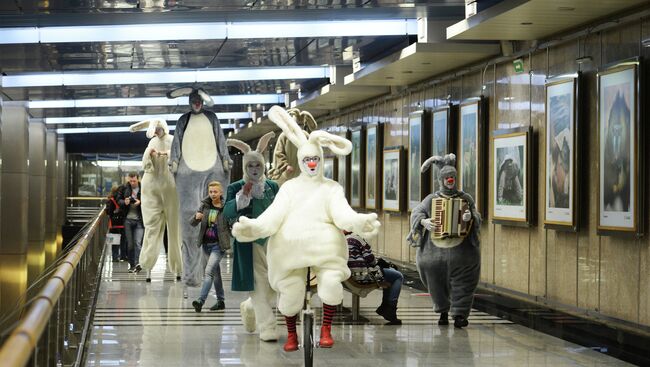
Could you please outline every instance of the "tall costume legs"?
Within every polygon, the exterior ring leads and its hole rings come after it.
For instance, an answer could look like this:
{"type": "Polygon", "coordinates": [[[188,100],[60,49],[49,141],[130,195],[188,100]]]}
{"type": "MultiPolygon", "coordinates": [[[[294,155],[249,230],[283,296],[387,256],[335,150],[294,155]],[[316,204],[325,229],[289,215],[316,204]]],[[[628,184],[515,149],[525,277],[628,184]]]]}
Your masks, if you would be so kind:
{"type": "Polygon", "coordinates": [[[266,260],[266,245],[253,244],[254,290],[250,294],[251,304],[254,310],[257,327],[260,333],[261,340],[277,340],[278,337],[275,329],[276,325],[276,318],[271,305],[275,302],[276,295],[269,285],[268,276],[268,270],[266,260]]]}

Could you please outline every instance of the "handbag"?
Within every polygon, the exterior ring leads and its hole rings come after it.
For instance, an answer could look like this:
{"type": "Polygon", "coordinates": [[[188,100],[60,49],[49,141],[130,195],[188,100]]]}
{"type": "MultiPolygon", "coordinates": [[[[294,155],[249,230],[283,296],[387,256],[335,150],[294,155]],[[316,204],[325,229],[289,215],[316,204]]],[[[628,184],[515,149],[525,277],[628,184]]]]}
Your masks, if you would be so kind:
{"type": "Polygon", "coordinates": [[[107,233],[106,236],[106,244],[107,246],[120,245],[121,235],[122,234],[116,233],[107,233]]]}

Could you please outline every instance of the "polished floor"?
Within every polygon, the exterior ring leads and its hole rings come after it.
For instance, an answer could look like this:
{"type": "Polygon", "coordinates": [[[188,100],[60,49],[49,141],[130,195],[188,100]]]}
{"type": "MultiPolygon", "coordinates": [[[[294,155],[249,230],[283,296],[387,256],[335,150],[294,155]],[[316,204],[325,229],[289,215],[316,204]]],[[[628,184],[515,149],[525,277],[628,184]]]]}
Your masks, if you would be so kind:
{"type": "MultiPolygon", "coordinates": [[[[175,280],[175,276],[165,270],[165,256],[161,254],[150,284],[146,283],[144,274],[128,274],[126,263],[105,262],[86,360],[87,366],[302,366],[302,352],[286,353],[281,349],[285,336],[277,344],[260,341],[257,335],[244,332],[239,315],[239,303],[248,296],[244,293],[230,291],[229,258],[224,259],[222,264],[227,307],[225,311],[213,312],[206,309],[216,301],[210,296],[202,313],[195,313],[190,303],[198,294],[199,288],[188,288],[189,298],[183,299],[183,285],[175,280]]],[[[400,297],[398,315],[404,321],[402,326],[386,326],[374,310],[380,302],[381,293],[377,290],[361,300],[361,315],[367,319],[367,323],[355,324],[348,322],[350,315],[347,309],[335,319],[333,330],[336,344],[332,349],[316,349],[314,366],[352,366],[356,367],[417,366],[623,366],[628,364],[591,350],[478,311],[471,312],[469,327],[461,330],[436,325],[438,315],[433,312],[427,295],[405,286],[400,297]]],[[[347,291],[343,306],[350,307],[351,298],[347,291]]],[[[278,313],[278,320],[284,336],[284,320],[278,313]]],[[[320,306],[316,296],[315,305],[320,306]]]]}

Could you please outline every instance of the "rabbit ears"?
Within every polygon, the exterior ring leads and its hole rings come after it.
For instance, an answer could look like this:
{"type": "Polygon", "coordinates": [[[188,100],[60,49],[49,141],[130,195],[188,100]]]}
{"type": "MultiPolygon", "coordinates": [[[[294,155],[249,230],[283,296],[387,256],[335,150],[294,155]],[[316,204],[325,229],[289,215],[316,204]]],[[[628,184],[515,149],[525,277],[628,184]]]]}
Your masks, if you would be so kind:
{"type": "MultiPolygon", "coordinates": [[[[269,132],[261,137],[258,142],[257,147],[255,151],[261,154],[266,150],[271,139],[275,137],[275,132],[269,132]]],[[[251,147],[246,143],[240,140],[236,139],[227,139],[225,143],[229,146],[235,147],[245,154],[251,152],[251,147]]]]}
{"type": "Polygon", "coordinates": [[[185,87],[181,87],[168,92],[166,96],[171,99],[177,98],[183,96],[190,96],[193,94],[198,94],[204,102],[206,106],[210,107],[214,105],[214,102],[210,95],[201,88],[185,87]]]}
{"type": "MultiPolygon", "coordinates": [[[[301,129],[296,120],[290,113],[283,108],[278,106],[274,106],[270,108],[268,115],[269,119],[277,125],[294,145],[299,148],[308,143],[312,143],[322,147],[326,147],[336,154],[341,155],[348,155],[352,150],[352,145],[350,141],[344,138],[322,131],[315,131],[309,134],[309,139],[305,136],[305,132],[301,129]]],[[[313,117],[307,112],[303,111],[299,116],[308,116],[313,120],[313,117]]]]}
{"type": "Polygon", "coordinates": [[[129,132],[134,132],[142,130],[147,129],[146,136],[150,139],[155,136],[155,131],[157,127],[161,127],[165,130],[165,134],[169,134],[169,129],[165,119],[159,118],[153,119],[147,119],[131,125],[129,128],[129,132]]]}
{"type": "Polygon", "coordinates": [[[456,163],[456,158],[455,154],[451,153],[444,156],[433,156],[429,158],[422,164],[421,169],[421,173],[423,173],[429,169],[433,163],[441,169],[445,166],[450,166],[455,167],[456,163]]]}

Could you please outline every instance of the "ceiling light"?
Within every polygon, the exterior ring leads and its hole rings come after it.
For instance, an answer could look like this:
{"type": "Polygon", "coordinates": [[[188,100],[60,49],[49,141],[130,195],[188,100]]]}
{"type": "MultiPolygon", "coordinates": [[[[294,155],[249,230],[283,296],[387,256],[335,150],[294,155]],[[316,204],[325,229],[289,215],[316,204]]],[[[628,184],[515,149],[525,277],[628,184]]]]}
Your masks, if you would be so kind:
{"type": "MultiPolygon", "coordinates": [[[[100,133],[123,132],[128,132],[130,127],[126,126],[124,127],[104,127],[82,128],[62,128],[56,129],[57,134],[72,134],[95,133],[100,133]]],[[[234,124],[221,124],[222,129],[234,129],[234,124]]],[[[175,126],[169,126],[169,130],[171,131],[175,130],[175,126]]]]}
{"type": "MultiPolygon", "coordinates": [[[[31,109],[58,108],[85,108],[108,107],[125,107],[148,106],[189,106],[188,97],[182,97],[171,99],[164,97],[147,97],[143,98],[111,98],[89,99],[67,100],[50,100],[28,101],[26,106],[31,109]]],[[[255,103],[268,104],[282,104],[285,98],[276,94],[244,94],[242,95],[227,95],[211,96],[216,105],[245,104],[255,103]]]]}
{"type": "MultiPolygon", "coordinates": [[[[95,123],[126,122],[137,122],[149,119],[162,118],[168,121],[176,121],[183,114],[158,114],[156,115],[129,115],[107,116],[93,116],[71,117],[47,117],[42,120],[47,124],[72,124],[95,123]]],[[[247,112],[224,112],[216,114],[220,120],[233,119],[251,119],[251,114],[247,112]]]]}
{"type": "Polygon", "coordinates": [[[320,37],[375,36],[405,35],[417,33],[417,19],[310,21],[242,22],[214,22],[188,23],[105,25],[0,28],[0,44],[49,43],[112,42],[200,40],[226,39],[320,37]]]}
{"type": "Polygon", "coordinates": [[[217,69],[159,70],[100,71],[82,72],[58,72],[30,73],[2,76],[0,80],[0,86],[4,88],[21,87],[68,86],[93,85],[144,84],[192,83],[237,81],[297,79],[329,78],[329,66],[297,66],[295,67],[250,67],[217,69]]]}

